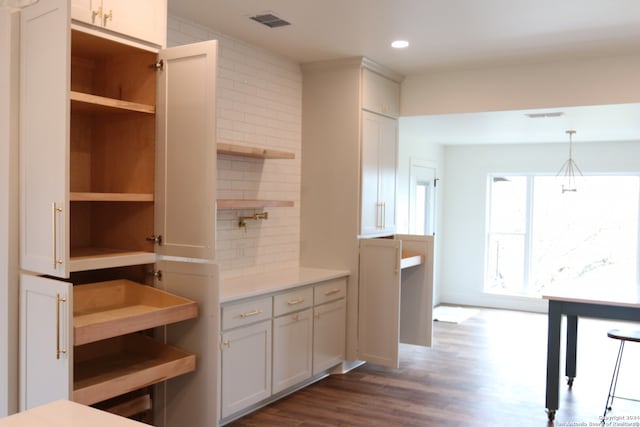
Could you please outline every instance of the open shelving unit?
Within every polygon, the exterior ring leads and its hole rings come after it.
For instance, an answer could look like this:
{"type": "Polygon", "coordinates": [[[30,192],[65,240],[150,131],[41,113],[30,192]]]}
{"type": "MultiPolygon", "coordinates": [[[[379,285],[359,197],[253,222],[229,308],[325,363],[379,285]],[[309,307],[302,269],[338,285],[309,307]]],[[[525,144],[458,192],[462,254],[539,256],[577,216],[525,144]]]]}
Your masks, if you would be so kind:
{"type": "MultiPolygon", "coordinates": [[[[226,143],[219,143],[217,145],[217,153],[242,157],[261,159],[295,159],[295,153],[291,152],[271,149],[226,143]]],[[[217,199],[217,209],[261,209],[269,207],[294,207],[294,201],[272,200],[242,199],[217,199]]]]}
{"type": "Polygon", "coordinates": [[[217,145],[217,153],[220,154],[232,155],[245,157],[263,159],[295,159],[295,153],[291,152],[255,147],[226,143],[219,143],[217,145]]]}

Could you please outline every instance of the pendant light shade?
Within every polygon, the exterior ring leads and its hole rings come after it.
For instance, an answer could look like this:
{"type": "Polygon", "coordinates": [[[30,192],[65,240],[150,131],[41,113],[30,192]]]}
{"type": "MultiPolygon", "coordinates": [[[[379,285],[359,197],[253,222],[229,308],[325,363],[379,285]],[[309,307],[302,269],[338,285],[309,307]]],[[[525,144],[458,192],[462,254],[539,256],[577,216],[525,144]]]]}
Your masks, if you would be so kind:
{"type": "Polygon", "coordinates": [[[576,131],[574,130],[567,130],[566,132],[569,136],[569,157],[564,163],[559,171],[556,176],[563,176],[562,193],[569,192],[577,192],[576,181],[576,173],[580,176],[582,176],[582,172],[576,163],[573,159],[572,154],[572,138],[576,131]]]}

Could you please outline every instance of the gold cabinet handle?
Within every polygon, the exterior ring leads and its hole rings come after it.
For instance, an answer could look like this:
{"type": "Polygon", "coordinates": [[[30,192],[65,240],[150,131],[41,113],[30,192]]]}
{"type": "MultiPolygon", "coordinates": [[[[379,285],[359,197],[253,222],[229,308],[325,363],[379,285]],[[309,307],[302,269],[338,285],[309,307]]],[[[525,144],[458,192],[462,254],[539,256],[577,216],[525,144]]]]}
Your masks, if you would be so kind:
{"type": "Polygon", "coordinates": [[[113,19],[113,15],[112,10],[109,10],[109,13],[103,15],[103,26],[106,26],[107,22],[108,21],[112,21],[113,19]]]}
{"type": "Polygon", "coordinates": [[[221,349],[225,348],[223,347],[230,348],[230,341],[228,340],[223,340],[221,344],[221,349]]]}
{"type": "Polygon", "coordinates": [[[56,359],[60,359],[61,355],[66,354],[67,350],[61,347],[61,304],[67,301],[65,297],[62,297],[59,293],[56,296],[56,359]]]}
{"type": "Polygon", "coordinates": [[[384,229],[386,226],[386,202],[383,202],[382,205],[382,227],[380,227],[384,229]]]}
{"type": "Polygon", "coordinates": [[[92,23],[95,24],[96,18],[99,18],[101,21],[103,17],[103,9],[101,5],[97,10],[92,11],[92,23]]]}
{"type": "Polygon", "coordinates": [[[289,305],[296,305],[301,303],[304,302],[304,298],[303,297],[299,297],[299,298],[288,300],[287,303],[289,305]]]}
{"type": "Polygon", "coordinates": [[[58,224],[57,220],[58,214],[62,212],[62,208],[57,207],[55,202],[52,203],[52,239],[53,267],[55,271],[56,267],[63,262],[61,259],[58,259],[57,249],[58,245],[58,233],[57,235],[58,224]]]}
{"type": "Polygon", "coordinates": [[[258,315],[264,313],[262,312],[264,311],[255,309],[256,310],[254,310],[247,312],[240,313],[240,317],[243,318],[245,318],[258,315]]]}
{"type": "Polygon", "coordinates": [[[340,290],[339,288],[335,288],[325,292],[324,294],[325,296],[329,296],[340,292],[340,290]]]}

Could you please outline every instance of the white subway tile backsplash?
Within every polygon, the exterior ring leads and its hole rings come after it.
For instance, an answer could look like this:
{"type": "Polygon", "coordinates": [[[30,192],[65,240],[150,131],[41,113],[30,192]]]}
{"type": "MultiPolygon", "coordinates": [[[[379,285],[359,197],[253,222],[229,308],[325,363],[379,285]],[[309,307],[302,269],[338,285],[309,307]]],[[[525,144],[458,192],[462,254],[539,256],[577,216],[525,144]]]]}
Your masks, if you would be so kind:
{"type": "Polygon", "coordinates": [[[301,139],[302,75],[298,64],[254,46],[173,15],[168,18],[168,45],[173,46],[211,39],[219,40],[217,91],[217,138],[219,142],[251,145],[295,152],[296,158],[292,160],[256,160],[224,155],[218,156],[217,171],[217,195],[219,199],[234,199],[251,198],[295,201],[294,207],[264,208],[269,214],[269,220],[248,220],[246,229],[238,227],[238,216],[252,216],[255,210],[219,210],[217,214],[216,255],[222,274],[228,276],[257,273],[282,268],[299,266],[300,212],[299,206],[301,178],[300,165],[301,139]]]}

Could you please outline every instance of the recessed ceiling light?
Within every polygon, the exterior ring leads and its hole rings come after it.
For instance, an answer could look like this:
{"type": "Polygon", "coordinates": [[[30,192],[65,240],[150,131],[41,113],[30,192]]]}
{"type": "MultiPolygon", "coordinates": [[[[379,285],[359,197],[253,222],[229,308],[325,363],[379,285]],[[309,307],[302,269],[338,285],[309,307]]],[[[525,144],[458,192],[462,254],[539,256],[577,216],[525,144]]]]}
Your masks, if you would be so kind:
{"type": "Polygon", "coordinates": [[[391,46],[398,49],[405,48],[409,46],[409,42],[405,40],[396,40],[391,43],[391,46]]]}

